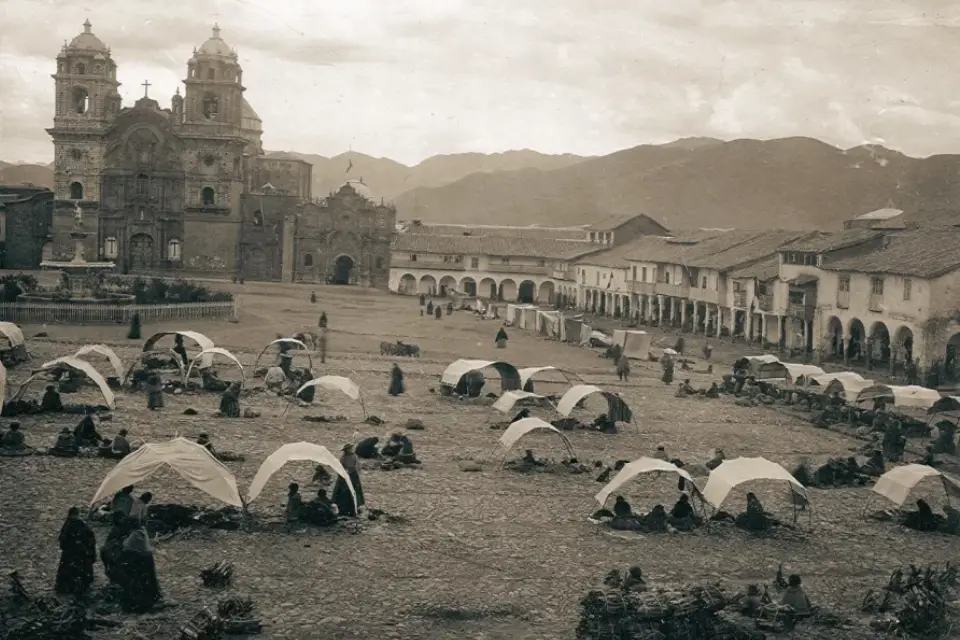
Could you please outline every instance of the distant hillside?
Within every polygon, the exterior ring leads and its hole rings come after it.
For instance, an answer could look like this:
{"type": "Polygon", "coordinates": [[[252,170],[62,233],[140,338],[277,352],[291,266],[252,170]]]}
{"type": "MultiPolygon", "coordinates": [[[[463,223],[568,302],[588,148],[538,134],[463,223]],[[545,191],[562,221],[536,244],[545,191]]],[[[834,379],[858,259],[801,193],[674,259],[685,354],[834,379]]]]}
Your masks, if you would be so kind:
{"type": "Polygon", "coordinates": [[[0,185],[24,185],[31,184],[48,188],[53,189],[54,184],[53,171],[51,166],[46,166],[35,164],[11,164],[0,161],[0,185]]]}
{"type": "Polygon", "coordinates": [[[809,138],[790,138],[765,141],[739,140],[724,142],[692,138],[665,145],[644,145],[556,170],[527,170],[472,175],[439,188],[416,188],[397,198],[398,217],[434,222],[463,223],[481,220],[489,224],[583,224],[611,214],[645,213],[674,229],[705,227],[773,228],[839,228],[843,219],[890,205],[907,210],[919,208],[957,208],[960,198],[960,156],[954,155],[917,159],[875,145],[843,150],[809,138]]]}
{"type": "Polygon", "coordinates": [[[532,168],[549,170],[567,167],[583,161],[583,157],[571,155],[548,155],[528,150],[522,150],[493,154],[470,153],[433,156],[412,167],[384,158],[376,158],[356,152],[345,153],[329,158],[323,156],[293,152],[268,152],[268,156],[301,159],[313,165],[313,192],[315,196],[323,196],[335,190],[347,180],[363,178],[364,182],[379,196],[392,200],[402,193],[417,187],[438,187],[478,172],[488,173],[532,168]]]}

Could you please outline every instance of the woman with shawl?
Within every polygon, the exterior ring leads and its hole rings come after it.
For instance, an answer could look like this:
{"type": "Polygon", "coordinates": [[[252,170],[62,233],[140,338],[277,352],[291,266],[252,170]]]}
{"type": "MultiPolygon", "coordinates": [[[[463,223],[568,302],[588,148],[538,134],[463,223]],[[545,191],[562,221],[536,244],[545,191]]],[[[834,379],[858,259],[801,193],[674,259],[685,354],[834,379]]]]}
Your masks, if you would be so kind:
{"type": "Polygon", "coordinates": [[[186,367],[189,365],[189,359],[184,344],[183,336],[178,333],[175,337],[173,351],[181,358],[183,366],[186,367]]]}
{"type": "Polygon", "coordinates": [[[629,377],[631,366],[628,358],[625,354],[621,354],[619,358],[616,362],[616,370],[619,380],[626,382],[629,377]]]}
{"type": "Polygon", "coordinates": [[[154,557],[145,529],[139,528],[132,531],[124,542],[120,557],[119,575],[122,588],[120,599],[122,609],[129,613],[142,613],[150,611],[162,598],[156,572],[154,557]]]}
{"type": "Polygon", "coordinates": [[[148,396],[147,408],[151,410],[157,410],[163,408],[164,404],[163,389],[160,377],[154,373],[149,376],[146,385],[146,389],[148,396]]]}
{"type": "Polygon", "coordinates": [[[124,542],[132,530],[131,522],[123,511],[118,510],[111,513],[112,526],[103,545],[100,550],[100,559],[104,566],[105,574],[111,583],[120,584],[119,566],[124,542]]]}
{"type": "Polygon", "coordinates": [[[388,390],[388,394],[392,396],[397,396],[404,393],[404,380],[403,373],[399,366],[395,363],[392,368],[391,373],[391,381],[388,390]]]}
{"type": "Polygon", "coordinates": [[[234,382],[222,393],[219,410],[222,416],[232,418],[239,418],[241,414],[239,402],[240,388],[239,383],[234,382]]]}
{"type": "MultiPolygon", "coordinates": [[[[312,372],[305,368],[297,369],[298,374],[294,379],[297,386],[295,389],[301,387],[307,382],[314,379],[312,372]]],[[[297,393],[296,398],[301,401],[309,404],[315,400],[316,386],[310,386],[297,393]]]]}
{"type": "Polygon", "coordinates": [[[59,543],[61,555],[56,577],[55,590],[58,594],[79,596],[88,590],[94,579],[93,568],[97,554],[95,533],[80,517],[78,508],[71,507],[59,534],[59,543]]]}
{"type": "Polygon", "coordinates": [[[345,444],[342,449],[342,455],[340,462],[347,474],[353,487],[356,498],[356,504],[354,504],[354,497],[351,493],[349,487],[343,477],[338,476],[333,492],[332,498],[338,508],[338,512],[341,516],[356,517],[358,508],[364,506],[365,501],[359,473],[359,461],[353,450],[353,444],[345,444]]]}
{"type": "Polygon", "coordinates": [[[661,366],[663,370],[663,374],[661,378],[662,382],[668,385],[672,384],[674,376],[674,362],[672,357],[668,354],[664,354],[661,358],[661,366]]]}
{"type": "Polygon", "coordinates": [[[504,328],[501,326],[495,338],[495,343],[498,348],[505,348],[507,343],[508,337],[506,333],[504,328]]]}

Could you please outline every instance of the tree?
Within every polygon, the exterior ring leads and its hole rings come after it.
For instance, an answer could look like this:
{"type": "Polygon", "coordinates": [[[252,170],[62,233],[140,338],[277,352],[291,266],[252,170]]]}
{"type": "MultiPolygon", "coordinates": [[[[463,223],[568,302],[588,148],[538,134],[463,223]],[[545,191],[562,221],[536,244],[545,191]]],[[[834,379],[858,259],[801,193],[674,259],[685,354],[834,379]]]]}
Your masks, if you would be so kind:
{"type": "Polygon", "coordinates": [[[134,312],[131,318],[129,331],[127,338],[133,340],[141,339],[141,320],[138,312],[134,312]]]}

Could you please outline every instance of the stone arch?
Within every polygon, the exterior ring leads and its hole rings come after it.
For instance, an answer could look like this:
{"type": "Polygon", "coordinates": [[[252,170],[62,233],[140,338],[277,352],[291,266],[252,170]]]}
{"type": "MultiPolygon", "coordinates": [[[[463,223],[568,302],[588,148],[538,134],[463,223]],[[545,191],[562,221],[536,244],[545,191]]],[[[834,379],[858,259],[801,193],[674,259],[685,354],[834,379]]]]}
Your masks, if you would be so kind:
{"type": "Polygon", "coordinates": [[[80,115],[86,114],[89,110],[91,106],[89,92],[86,87],[78,86],[72,90],[72,106],[74,112],[80,115]]]}
{"type": "Polygon", "coordinates": [[[555,293],[554,283],[548,280],[541,283],[537,291],[537,302],[548,304],[553,302],[555,293]]]}
{"type": "Polygon", "coordinates": [[[530,280],[523,280],[518,287],[517,300],[522,303],[532,303],[536,301],[536,286],[534,282],[530,280]]]}
{"type": "Polygon", "coordinates": [[[435,278],[430,275],[423,275],[419,282],[419,292],[423,294],[434,294],[437,290],[437,283],[435,278]]]}
{"type": "Polygon", "coordinates": [[[309,253],[305,253],[303,257],[303,265],[306,267],[312,267],[314,263],[313,254],[309,253]]]}
{"type": "Polygon", "coordinates": [[[499,287],[499,292],[498,299],[506,301],[513,301],[517,300],[517,286],[514,280],[508,278],[501,281],[499,287]]]}
{"type": "Polygon", "coordinates": [[[70,195],[70,199],[75,200],[82,200],[84,196],[84,189],[82,183],[78,181],[72,181],[69,186],[70,195]]]}
{"type": "Polygon", "coordinates": [[[201,203],[204,205],[214,205],[216,198],[215,190],[211,187],[207,186],[202,188],[201,193],[201,203]]]}
{"type": "Polygon", "coordinates": [[[913,359],[914,337],[913,331],[908,326],[902,326],[897,329],[893,343],[893,350],[895,359],[900,362],[906,362],[913,359]]]}
{"type": "Polygon", "coordinates": [[[401,277],[398,289],[399,293],[410,295],[411,294],[417,293],[417,282],[416,277],[409,273],[406,273],[401,277]]]}
{"type": "Polygon", "coordinates": [[[478,291],[477,284],[474,278],[468,276],[461,279],[458,288],[458,290],[470,296],[478,296],[478,291]]]}
{"type": "Polygon", "coordinates": [[[842,359],[844,350],[844,331],[842,321],[836,316],[831,316],[827,323],[826,337],[827,345],[827,355],[842,359]]]}
{"type": "Polygon", "coordinates": [[[866,330],[862,322],[857,318],[853,318],[849,321],[846,333],[848,345],[847,350],[848,357],[851,359],[860,359],[864,356],[866,336],[867,338],[866,330]]]}
{"type": "Polygon", "coordinates": [[[344,285],[353,283],[355,279],[355,271],[357,264],[354,258],[350,255],[343,253],[336,256],[333,266],[332,284],[344,285]]]}
{"type": "Polygon", "coordinates": [[[497,283],[491,278],[483,278],[478,285],[478,295],[482,297],[488,297],[494,300],[497,296],[497,283]]]}
{"type": "Polygon", "coordinates": [[[867,355],[871,358],[871,362],[889,363],[891,354],[891,335],[885,323],[881,321],[875,321],[871,327],[869,335],[870,348],[867,355]]]}
{"type": "Polygon", "coordinates": [[[457,283],[454,277],[448,275],[442,277],[439,282],[439,287],[438,291],[439,295],[444,296],[450,293],[456,289],[457,283]]]}

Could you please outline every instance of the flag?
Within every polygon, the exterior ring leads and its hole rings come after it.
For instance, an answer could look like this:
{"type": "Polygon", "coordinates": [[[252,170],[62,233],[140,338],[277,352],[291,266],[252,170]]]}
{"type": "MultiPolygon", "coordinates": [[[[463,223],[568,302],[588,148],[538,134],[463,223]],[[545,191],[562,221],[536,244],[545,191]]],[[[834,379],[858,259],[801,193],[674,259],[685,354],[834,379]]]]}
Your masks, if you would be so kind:
{"type": "Polygon", "coordinates": [[[353,166],[352,161],[352,159],[349,159],[348,164],[348,166],[345,172],[345,173],[349,173],[353,166]]]}

